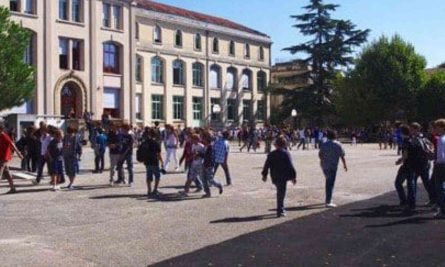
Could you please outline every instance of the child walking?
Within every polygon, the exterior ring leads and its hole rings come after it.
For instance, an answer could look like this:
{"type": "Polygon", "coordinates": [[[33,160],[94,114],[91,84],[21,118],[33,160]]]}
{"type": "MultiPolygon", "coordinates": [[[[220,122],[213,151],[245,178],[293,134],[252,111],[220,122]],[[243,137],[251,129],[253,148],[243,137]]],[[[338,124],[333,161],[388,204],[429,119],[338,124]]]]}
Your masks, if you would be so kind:
{"type": "Polygon", "coordinates": [[[277,190],[277,217],[282,217],[286,216],[284,206],[284,199],[286,194],[287,184],[288,181],[292,181],[295,186],[297,182],[297,174],[292,161],[290,153],[286,149],[287,144],[286,140],[283,136],[279,136],[274,144],[276,149],[268,155],[262,171],[263,181],[266,182],[269,171],[272,179],[272,183],[276,186],[277,190]]]}

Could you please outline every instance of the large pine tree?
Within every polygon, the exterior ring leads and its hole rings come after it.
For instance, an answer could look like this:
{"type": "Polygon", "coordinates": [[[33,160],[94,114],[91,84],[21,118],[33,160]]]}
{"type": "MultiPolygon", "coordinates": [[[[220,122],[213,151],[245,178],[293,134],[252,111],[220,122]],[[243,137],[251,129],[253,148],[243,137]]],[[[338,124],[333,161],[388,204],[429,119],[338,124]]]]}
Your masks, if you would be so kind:
{"type": "MultiPolygon", "coordinates": [[[[310,0],[310,4],[304,7],[306,13],[299,15],[294,15],[290,18],[296,19],[296,24],[292,26],[296,28],[304,35],[311,38],[303,43],[283,49],[293,54],[302,53],[306,58],[301,60],[301,64],[308,65],[310,68],[306,73],[297,75],[308,81],[308,85],[304,89],[299,88],[289,92],[283,104],[284,111],[287,112],[292,108],[296,108],[302,112],[303,116],[311,121],[315,124],[321,124],[326,123],[326,117],[334,112],[334,108],[331,101],[332,91],[332,87],[331,83],[340,69],[344,68],[353,63],[352,53],[354,48],[365,42],[370,30],[357,30],[355,25],[351,21],[335,19],[331,18],[331,13],[335,11],[340,6],[335,4],[326,4],[321,0],[310,0]]],[[[295,80],[298,77],[291,77],[295,80]]]]}

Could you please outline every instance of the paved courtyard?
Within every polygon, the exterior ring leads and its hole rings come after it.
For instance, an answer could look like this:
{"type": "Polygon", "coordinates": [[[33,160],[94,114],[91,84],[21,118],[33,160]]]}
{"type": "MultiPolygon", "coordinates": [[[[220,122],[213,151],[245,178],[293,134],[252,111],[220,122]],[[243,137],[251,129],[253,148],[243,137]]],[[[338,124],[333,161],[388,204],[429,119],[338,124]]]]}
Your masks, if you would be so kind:
{"type": "MultiPolygon", "coordinates": [[[[289,187],[287,199],[288,217],[275,219],[275,190],[271,183],[262,183],[260,173],[266,155],[261,153],[238,153],[237,145],[233,144],[230,162],[234,185],[226,188],[223,195],[218,195],[215,188],[211,199],[201,199],[202,194],[192,194],[184,199],[177,194],[186,179],[184,173],[168,174],[162,178],[161,185],[162,198],[155,200],[146,198],[145,175],[143,165],[137,163],[135,173],[136,187],[108,187],[108,174],[92,175],[93,162],[91,150],[87,149],[81,163],[82,173],[76,182],[80,190],[53,192],[49,191],[48,179],[41,185],[33,187],[30,181],[17,180],[19,193],[14,195],[4,195],[8,188],[4,180],[0,184],[0,266],[145,266],[166,260],[235,238],[241,235],[261,230],[313,214],[327,211],[323,206],[324,192],[324,181],[315,150],[292,152],[298,173],[298,185],[289,187]]],[[[334,196],[335,203],[342,205],[372,198],[393,190],[393,182],[397,169],[394,163],[397,158],[394,151],[379,151],[375,145],[360,145],[356,147],[346,146],[349,173],[339,170],[334,196]]],[[[216,174],[220,181],[224,181],[222,169],[216,174]]]]}

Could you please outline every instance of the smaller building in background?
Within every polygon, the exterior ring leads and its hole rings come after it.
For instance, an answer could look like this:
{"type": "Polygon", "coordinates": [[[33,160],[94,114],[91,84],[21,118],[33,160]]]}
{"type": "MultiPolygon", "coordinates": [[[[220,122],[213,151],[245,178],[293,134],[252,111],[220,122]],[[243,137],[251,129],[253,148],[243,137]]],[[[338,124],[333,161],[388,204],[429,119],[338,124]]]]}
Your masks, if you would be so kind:
{"type": "MultiPolygon", "coordinates": [[[[303,75],[309,71],[309,66],[303,63],[299,60],[294,60],[290,61],[277,63],[271,67],[271,82],[272,86],[278,89],[292,90],[305,87],[309,84],[309,79],[305,78],[303,75]]],[[[270,107],[272,112],[279,110],[280,106],[284,99],[284,94],[271,94],[270,107]]]]}

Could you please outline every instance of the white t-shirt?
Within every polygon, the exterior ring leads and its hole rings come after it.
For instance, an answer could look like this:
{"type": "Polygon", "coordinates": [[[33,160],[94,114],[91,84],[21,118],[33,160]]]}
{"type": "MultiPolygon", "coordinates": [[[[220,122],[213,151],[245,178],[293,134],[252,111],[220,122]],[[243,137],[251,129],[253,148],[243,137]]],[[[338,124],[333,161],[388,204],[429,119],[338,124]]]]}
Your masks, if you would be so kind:
{"type": "Polygon", "coordinates": [[[40,138],[41,144],[41,154],[42,156],[46,155],[48,148],[48,147],[50,143],[53,139],[50,135],[45,135],[47,136],[43,136],[40,138]]]}

